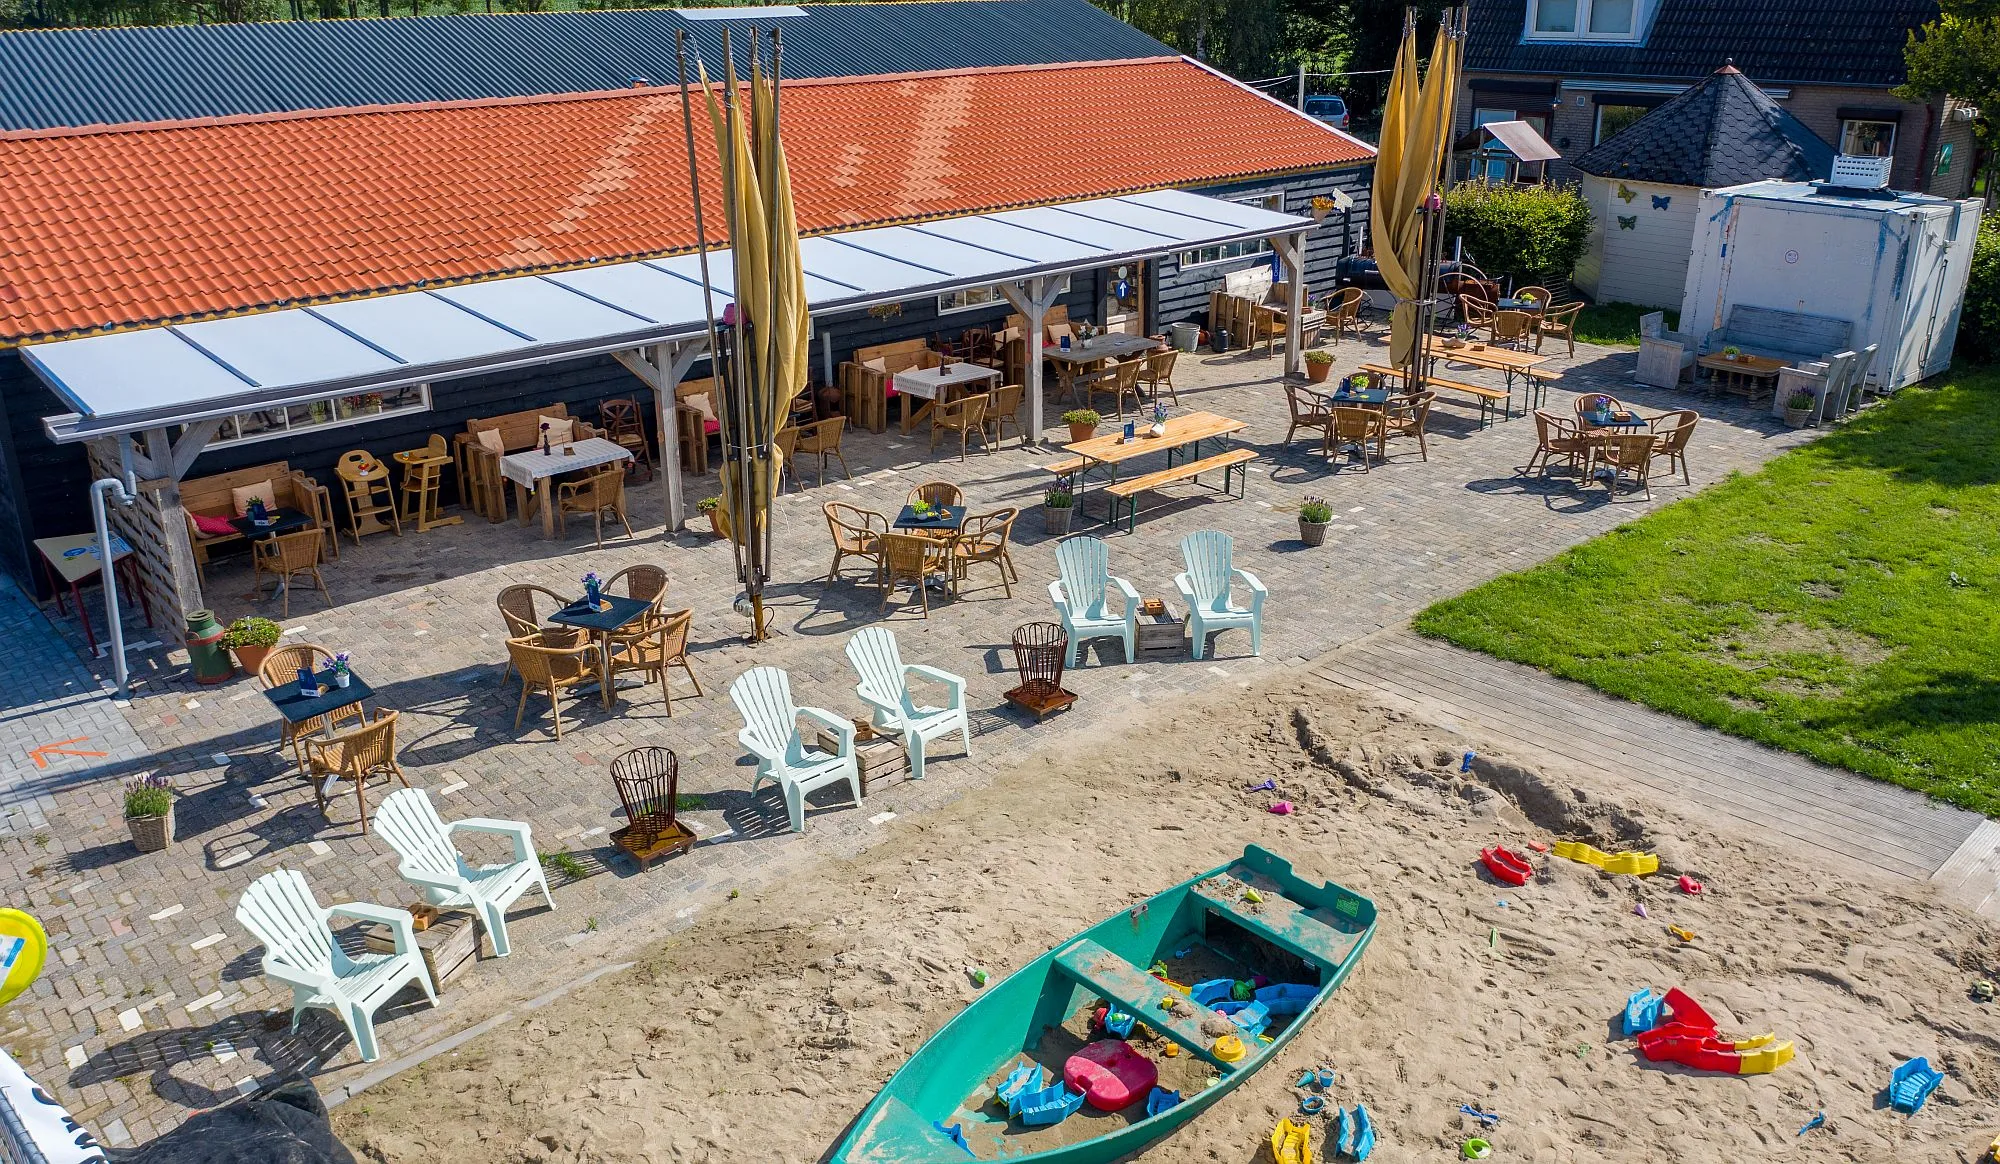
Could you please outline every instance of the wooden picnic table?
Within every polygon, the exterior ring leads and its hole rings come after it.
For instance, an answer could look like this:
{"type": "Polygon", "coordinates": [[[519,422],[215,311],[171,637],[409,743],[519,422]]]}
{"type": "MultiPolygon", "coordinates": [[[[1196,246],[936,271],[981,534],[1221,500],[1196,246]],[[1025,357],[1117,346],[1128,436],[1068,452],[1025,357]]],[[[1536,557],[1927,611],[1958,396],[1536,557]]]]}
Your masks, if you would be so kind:
{"type": "Polygon", "coordinates": [[[1111,359],[1122,360],[1157,350],[1161,347],[1158,342],[1147,337],[1115,333],[1097,335],[1086,341],[1072,341],[1071,348],[1063,349],[1059,344],[1043,346],[1043,357],[1056,364],[1059,384],[1064,392],[1074,398],[1074,380],[1079,371],[1111,359]]]}
{"type": "Polygon", "coordinates": [[[948,403],[956,397],[952,393],[968,384],[999,380],[1001,373],[998,369],[965,361],[957,361],[948,368],[910,369],[892,374],[892,383],[899,394],[927,402],[919,408],[913,408],[907,403],[903,406],[901,424],[903,433],[909,433],[920,418],[928,415],[934,404],[948,403]]]}
{"type": "Polygon", "coordinates": [[[528,524],[531,512],[539,505],[543,538],[555,539],[555,477],[564,473],[579,471],[634,458],[630,450],[603,438],[594,437],[552,446],[552,452],[545,454],[538,448],[510,454],[501,458],[500,471],[503,478],[514,483],[521,523],[528,524]]]}
{"type": "Polygon", "coordinates": [[[1555,375],[1543,366],[1557,357],[1486,345],[1481,351],[1469,348],[1447,349],[1433,342],[1427,349],[1431,370],[1440,361],[1458,363],[1501,372],[1510,397],[1516,375],[1523,376],[1528,382],[1527,405],[1529,409],[1539,407],[1546,380],[1555,375]]]}

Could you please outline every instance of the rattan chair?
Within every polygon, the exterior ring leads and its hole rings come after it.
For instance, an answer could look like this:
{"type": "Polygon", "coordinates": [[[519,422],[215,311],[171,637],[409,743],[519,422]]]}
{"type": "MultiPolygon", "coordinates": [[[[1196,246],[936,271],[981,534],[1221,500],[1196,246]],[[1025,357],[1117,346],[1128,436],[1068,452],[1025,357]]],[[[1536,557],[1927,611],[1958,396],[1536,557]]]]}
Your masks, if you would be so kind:
{"type": "Polygon", "coordinates": [[[1511,297],[1517,301],[1531,299],[1545,308],[1552,302],[1552,297],[1547,288],[1539,285],[1527,285],[1515,289],[1511,297]]]}
{"type": "Polygon", "coordinates": [[[958,486],[945,482],[926,482],[912,489],[908,495],[905,503],[913,505],[920,500],[934,506],[945,507],[955,507],[963,505],[963,495],[958,486]]]}
{"type": "Polygon", "coordinates": [[[1351,330],[1358,336],[1361,331],[1361,321],[1360,310],[1366,299],[1366,293],[1360,288],[1350,287],[1336,292],[1326,300],[1324,329],[1333,331],[1336,343],[1351,330]]]}
{"type": "Polygon", "coordinates": [[[1009,551],[1012,525],[1018,515],[1018,510],[1010,507],[992,513],[968,516],[962,528],[950,544],[953,594],[957,594],[970,566],[979,563],[993,563],[998,570],[1006,597],[1011,598],[1011,581],[1019,581],[1009,551]]]}
{"type": "MultiPolygon", "coordinates": [[[[536,595],[546,596],[557,610],[571,601],[549,589],[534,584],[515,584],[503,588],[496,597],[496,603],[502,615],[508,639],[539,634],[544,630],[536,612],[536,595]]],[[[503,686],[513,669],[511,656],[504,664],[500,681],[503,686]]]]}
{"type": "Polygon", "coordinates": [[[1603,393],[1585,393],[1576,397],[1573,402],[1573,409],[1581,424],[1582,418],[1588,413],[1627,411],[1627,406],[1614,397],[1603,393]]]}
{"type": "Polygon", "coordinates": [[[546,636],[538,635],[508,639],[507,646],[513,666],[524,680],[514,727],[518,734],[530,692],[536,690],[545,691],[551,700],[554,737],[559,741],[562,737],[560,695],[599,677],[599,646],[593,642],[578,641],[574,636],[565,645],[552,645],[546,636]]]}
{"type": "Polygon", "coordinates": [[[935,451],[941,433],[952,432],[957,434],[959,446],[959,460],[965,460],[967,439],[978,435],[985,452],[992,453],[992,445],[986,438],[983,424],[987,399],[984,394],[972,394],[948,403],[933,403],[931,410],[930,448],[935,451]]]}
{"type": "Polygon", "coordinates": [[[1489,301],[1469,294],[1459,294],[1460,321],[1474,331],[1490,330],[1494,321],[1495,311],[1489,301]]]}
{"type": "Polygon", "coordinates": [[[1539,354],[1543,339],[1551,337],[1566,341],[1569,357],[1574,357],[1576,340],[1576,322],[1585,305],[1579,302],[1545,310],[1534,326],[1534,351],[1539,354]]]}
{"type": "Polygon", "coordinates": [[[1139,378],[1146,384],[1153,399],[1157,401],[1163,389],[1178,406],[1178,394],[1172,379],[1172,373],[1180,353],[1177,349],[1168,348],[1164,350],[1148,353],[1143,357],[1144,366],[1139,378]]]}
{"type": "Polygon", "coordinates": [[[989,448],[997,448],[1004,438],[1005,428],[1011,425],[1025,448],[1028,442],[1017,415],[1024,401],[1025,387],[1019,384],[1005,384],[988,392],[984,423],[989,448]]]}
{"type": "Polygon", "coordinates": [[[704,694],[687,658],[687,643],[692,610],[682,610],[670,614],[650,615],[633,629],[610,636],[615,650],[610,663],[613,677],[626,672],[638,672],[659,683],[668,715],[673,713],[668,671],[673,667],[680,667],[694,685],[697,698],[704,694]]]}
{"type": "Polygon", "coordinates": [[[840,448],[846,417],[837,415],[809,424],[799,426],[792,450],[799,456],[815,456],[818,461],[818,483],[824,483],[828,458],[832,457],[841,463],[844,477],[851,480],[851,474],[840,448]]]}
{"type": "Polygon", "coordinates": [[[617,398],[604,401],[599,405],[599,426],[603,436],[633,453],[636,463],[645,466],[650,474],[654,462],[650,443],[646,435],[642,412],[636,400],[629,398],[617,398]]]}
{"type": "Polygon", "coordinates": [[[1128,396],[1132,400],[1134,413],[1138,413],[1140,403],[1138,389],[1140,379],[1147,367],[1147,359],[1136,356],[1125,361],[1107,361],[1102,370],[1079,379],[1078,386],[1082,390],[1084,407],[1093,407],[1098,393],[1113,394],[1115,414],[1122,419],[1125,414],[1125,402],[1128,396]]]}
{"type": "Polygon", "coordinates": [[[950,566],[950,543],[929,537],[891,532],[880,535],[882,547],[881,600],[879,609],[886,610],[891,595],[900,583],[908,583],[919,599],[926,619],[929,613],[927,580],[932,575],[946,573],[950,566]]]}
{"type": "Polygon", "coordinates": [[[411,787],[395,758],[395,727],[399,712],[377,709],[374,720],[327,737],[308,737],[304,739],[307,774],[312,783],[316,802],[322,813],[327,813],[330,801],[327,793],[331,785],[340,778],[353,781],[361,833],[367,833],[365,790],[368,779],[393,776],[406,787],[411,787]]]}
{"type": "Polygon", "coordinates": [[[1537,448],[1527,465],[1520,471],[1523,476],[1532,471],[1545,478],[1554,457],[1564,457],[1574,470],[1588,472],[1594,442],[1583,435],[1580,425],[1575,419],[1538,409],[1534,414],[1537,432],[1537,448]]]}
{"type": "Polygon", "coordinates": [[[1699,414],[1692,410],[1677,410],[1650,418],[1649,425],[1653,441],[1653,457],[1667,459],[1669,476],[1677,464],[1682,474],[1684,485],[1691,483],[1686,460],[1686,450],[1700,418],[1699,414]]]}
{"type": "Polygon", "coordinates": [[[558,484],[556,517],[559,536],[566,536],[566,517],[571,514],[588,514],[593,517],[595,545],[601,549],[604,515],[608,512],[614,515],[624,527],[628,538],[635,537],[625,512],[624,472],[616,466],[595,472],[579,481],[558,484]]]}
{"type": "Polygon", "coordinates": [[[1487,326],[1490,340],[1494,345],[1517,348],[1524,345],[1530,337],[1535,318],[1527,312],[1512,310],[1500,310],[1494,312],[1487,326]]]}
{"type": "Polygon", "coordinates": [[[1359,448],[1363,473],[1369,471],[1371,460],[1382,456],[1385,448],[1387,429],[1385,413],[1377,409],[1336,405],[1331,408],[1331,424],[1327,430],[1322,450],[1323,455],[1337,455],[1350,446],[1359,448]]]}
{"type": "Polygon", "coordinates": [[[1650,433],[1612,432],[1597,438],[1595,456],[1600,463],[1612,471],[1607,483],[1612,495],[1616,495],[1619,478],[1629,475],[1644,491],[1646,499],[1650,500],[1650,467],[1654,457],[1654,438],[1650,433]]]}
{"type": "Polygon", "coordinates": [[[666,594],[670,578],[665,568],[650,564],[639,564],[627,567],[613,574],[605,584],[606,592],[614,592],[622,579],[625,583],[627,596],[651,604],[657,613],[666,594]]]}
{"type": "MultiPolygon", "coordinates": [[[[303,669],[317,673],[333,666],[333,652],[316,644],[303,643],[278,647],[272,650],[259,667],[258,678],[265,691],[297,684],[297,673],[303,669]]],[[[307,770],[301,742],[304,738],[337,730],[339,724],[348,719],[366,723],[366,714],[359,700],[297,724],[281,719],[281,747],[289,747],[302,773],[307,770]]]]}
{"type": "Polygon", "coordinates": [[[319,570],[324,535],[317,529],[306,529],[253,542],[253,575],[260,598],[265,575],[275,579],[278,592],[282,592],[281,612],[288,617],[293,579],[309,576],[330,609],[334,605],[319,570]]]}
{"type": "Polygon", "coordinates": [[[1423,461],[1428,461],[1426,430],[1428,413],[1437,394],[1427,390],[1414,395],[1394,398],[1385,407],[1385,439],[1414,437],[1418,441],[1423,461]]]}
{"type": "Polygon", "coordinates": [[[879,578],[882,567],[881,536],[890,532],[889,519],[882,514],[842,503],[830,502],[822,506],[834,546],[835,556],[823,586],[837,579],[842,562],[849,556],[862,558],[872,563],[874,577],[879,578]]]}
{"type": "Polygon", "coordinates": [[[671,852],[688,853],[698,840],[695,832],[677,821],[678,797],[678,762],[674,751],[659,747],[645,747],[632,750],[612,760],[611,775],[629,824],[610,834],[615,845],[634,859],[643,872],[652,862],[671,852]]]}
{"type": "Polygon", "coordinates": [[[1325,447],[1332,421],[1331,403],[1328,397],[1304,387],[1287,382],[1283,386],[1290,412],[1290,423],[1284,442],[1287,446],[1301,428],[1322,433],[1321,446],[1325,447]]]}

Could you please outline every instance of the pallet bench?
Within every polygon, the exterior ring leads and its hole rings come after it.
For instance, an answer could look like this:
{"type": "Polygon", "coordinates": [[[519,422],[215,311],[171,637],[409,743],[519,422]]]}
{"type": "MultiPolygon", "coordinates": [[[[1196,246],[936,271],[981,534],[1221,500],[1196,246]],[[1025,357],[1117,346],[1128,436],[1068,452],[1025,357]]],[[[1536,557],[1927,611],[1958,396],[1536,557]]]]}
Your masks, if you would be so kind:
{"type": "MultiPolygon", "coordinates": [[[[1222,491],[1225,496],[1243,497],[1243,491],[1231,493],[1230,484],[1239,467],[1257,459],[1258,455],[1253,449],[1238,448],[1197,460],[1183,463],[1108,485],[1104,489],[1112,498],[1107,520],[1115,527],[1122,506],[1126,512],[1128,533],[1136,529],[1137,493],[1181,481],[1194,480],[1202,473],[1220,469],[1226,474],[1222,491]]],[[[1247,489],[1247,471],[1244,471],[1244,488],[1247,489]]]]}

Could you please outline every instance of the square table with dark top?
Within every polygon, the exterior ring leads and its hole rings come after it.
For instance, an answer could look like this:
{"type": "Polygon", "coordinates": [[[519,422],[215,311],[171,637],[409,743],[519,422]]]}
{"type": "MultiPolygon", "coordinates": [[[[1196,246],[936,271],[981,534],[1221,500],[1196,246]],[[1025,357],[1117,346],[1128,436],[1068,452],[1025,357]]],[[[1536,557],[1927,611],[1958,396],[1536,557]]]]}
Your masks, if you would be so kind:
{"type": "Polygon", "coordinates": [[[1341,389],[1331,393],[1322,394],[1322,398],[1337,404],[1383,406],[1400,393],[1384,389],[1341,389]]]}
{"type": "Polygon", "coordinates": [[[290,533],[303,529],[312,524],[312,518],[297,510],[289,508],[280,508],[269,512],[273,515],[269,524],[257,525],[247,515],[229,518],[231,525],[246,538],[254,540],[290,533]]]}
{"type": "Polygon", "coordinates": [[[376,694],[371,686],[350,670],[348,687],[339,687],[334,685],[334,671],[330,668],[315,674],[319,692],[311,696],[304,695],[295,675],[278,686],[265,690],[264,694],[288,723],[297,724],[363,702],[376,694]]]}
{"type": "Polygon", "coordinates": [[[1626,418],[1622,419],[1612,412],[1585,412],[1579,414],[1579,418],[1587,427],[1603,429],[1630,428],[1647,428],[1650,422],[1635,412],[1629,412],[1626,418]]]}
{"type": "Polygon", "coordinates": [[[968,506],[938,506],[933,516],[927,518],[919,517],[912,506],[905,505],[892,525],[893,529],[903,530],[956,532],[962,528],[968,514],[968,506]]]}
{"type": "Polygon", "coordinates": [[[653,607],[652,602],[608,594],[600,595],[601,608],[593,609],[587,605],[587,599],[579,598],[549,616],[548,622],[591,632],[600,647],[600,688],[605,707],[611,706],[614,687],[610,674],[611,652],[610,636],[643,618],[653,607]]]}
{"type": "Polygon", "coordinates": [[[1530,301],[1508,298],[1502,298],[1495,303],[1496,310],[1508,310],[1534,314],[1539,314],[1546,309],[1547,304],[1541,300],[1530,301]]]}

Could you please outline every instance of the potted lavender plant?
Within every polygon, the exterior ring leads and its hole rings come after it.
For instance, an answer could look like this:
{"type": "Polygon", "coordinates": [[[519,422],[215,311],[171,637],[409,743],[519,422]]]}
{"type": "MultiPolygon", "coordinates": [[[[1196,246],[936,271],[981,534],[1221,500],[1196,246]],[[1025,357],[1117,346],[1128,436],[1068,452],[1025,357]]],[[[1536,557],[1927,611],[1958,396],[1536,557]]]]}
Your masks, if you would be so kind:
{"type": "Polygon", "coordinates": [[[134,778],[128,783],[125,792],[124,815],[133,843],[140,852],[157,852],[168,848],[174,840],[174,803],[171,778],[154,772],[134,778]]]}

